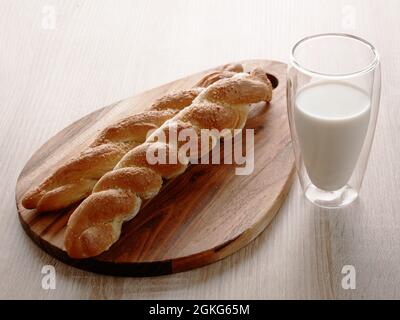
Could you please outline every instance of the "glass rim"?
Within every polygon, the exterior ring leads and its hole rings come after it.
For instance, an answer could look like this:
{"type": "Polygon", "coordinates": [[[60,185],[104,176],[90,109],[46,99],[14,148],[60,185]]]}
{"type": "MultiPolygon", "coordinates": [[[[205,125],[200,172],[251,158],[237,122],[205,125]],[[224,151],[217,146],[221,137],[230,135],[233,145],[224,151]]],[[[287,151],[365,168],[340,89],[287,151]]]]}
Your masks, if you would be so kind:
{"type": "Polygon", "coordinates": [[[371,43],[364,39],[360,37],[354,35],[343,33],[320,33],[322,34],[317,34],[306,37],[300,40],[292,47],[290,59],[291,63],[295,68],[304,73],[311,76],[329,79],[339,79],[356,77],[367,73],[375,69],[378,64],[379,64],[380,60],[379,54],[375,47],[371,43]],[[352,39],[361,43],[365,45],[370,49],[373,54],[373,58],[370,64],[363,68],[354,72],[341,74],[335,74],[323,73],[316,71],[312,70],[302,66],[296,59],[295,54],[297,48],[302,44],[310,40],[325,37],[340,37],[345,38],[352,39]]]}

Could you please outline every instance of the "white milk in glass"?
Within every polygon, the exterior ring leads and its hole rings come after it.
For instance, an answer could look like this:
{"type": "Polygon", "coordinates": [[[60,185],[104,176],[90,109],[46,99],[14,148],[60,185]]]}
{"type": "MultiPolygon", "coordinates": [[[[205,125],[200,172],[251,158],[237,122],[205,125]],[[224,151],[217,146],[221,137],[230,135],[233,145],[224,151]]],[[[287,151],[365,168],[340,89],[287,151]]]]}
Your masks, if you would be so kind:
{"type": "Polygon", "coordinates": [[[296,129],[305,166],[312,183],[322,190],[333,191],[344,187],[350,178],[356,165],[366,134],[370,117],[370,97],[362,90],[352,85],[341,82],[325,81],[311,84],[301,89],[296,96],[294,116],[296,129]]]}

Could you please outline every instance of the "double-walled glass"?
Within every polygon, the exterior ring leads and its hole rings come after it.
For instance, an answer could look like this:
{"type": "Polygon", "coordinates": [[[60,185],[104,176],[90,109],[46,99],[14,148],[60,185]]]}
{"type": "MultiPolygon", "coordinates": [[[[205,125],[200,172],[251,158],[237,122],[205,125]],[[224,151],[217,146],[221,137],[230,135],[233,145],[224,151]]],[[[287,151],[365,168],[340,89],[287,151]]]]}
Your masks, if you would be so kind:
{"type": "Polygon", "coordinates": [[[296,161],[296,167],[305,196],[313,203],[321,207],[336,208],[350,204],[358,197],[369,156],[374,135],[379,107],[381,82],[379,56],[373,45],[358,37],[345,34],[322,34],[306,38],[298,42],[292,49],[291,62],[288,71],[287,91],[289,120],[296,161]]]}

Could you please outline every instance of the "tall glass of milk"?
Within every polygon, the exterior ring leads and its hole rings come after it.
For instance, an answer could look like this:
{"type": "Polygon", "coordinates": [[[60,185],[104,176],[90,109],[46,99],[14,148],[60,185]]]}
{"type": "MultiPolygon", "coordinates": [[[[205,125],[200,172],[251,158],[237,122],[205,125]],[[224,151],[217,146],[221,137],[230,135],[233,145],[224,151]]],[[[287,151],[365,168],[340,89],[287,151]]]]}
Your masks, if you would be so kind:
{"type": "Polygon", "coordinates": [[[358,37],[345,34],[321,34],[302,39],[292,48],[291,63],[288,69],[287,95],[288,101],[288,115],[296,161],[296,166],[302,188],[307,199],[319,206],[329,208],[337,208],[350,204],[358,197],[367,164],[375,130],[379,106],[381,81],[379,56],[375,48],[368,42],[358,37]]]}

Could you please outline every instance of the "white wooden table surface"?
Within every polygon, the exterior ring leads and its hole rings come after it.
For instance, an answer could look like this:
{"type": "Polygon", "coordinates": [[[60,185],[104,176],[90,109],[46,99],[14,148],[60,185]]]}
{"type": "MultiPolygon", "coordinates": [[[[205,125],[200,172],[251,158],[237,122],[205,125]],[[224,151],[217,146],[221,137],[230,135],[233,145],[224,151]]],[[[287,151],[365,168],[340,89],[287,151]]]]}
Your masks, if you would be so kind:
{"type": "Polygon", "coordinates": [[[193,299],[216,298],[400,298],[400,62],[400,0],[324,1],[317,0],[257,1],[211,1],[13,0],[0,0],[0,9],[0,291],[0,298],[189,298],[193,299]],[[34,151],[51,136],[67,125],[99,107],[203,69],[240,59],[263,58],[287,61],[291,45],[302,36],[325,32],[347,32],[362,36],[374,43],[381,54],[383,69],[383,85],[381,109],[376,135],[360,201],[341,211],[327,211],[310,206],[302,196],[297,178],[285,203],[271,225],[251,244],[232,256],[209,266],[183,273],[155,278],[119,278],[92,274],[64,265],[43,252],[24,233],[18,222],[14,200],[14,188],[18,174],[34,151]],[[41,270],[44,265],[54,265],[57,273],[55,290],[44,290],[41,285],[42,277],[41,270]],[[356,270],[356,290],[344,290],[341,285],[343,265],[353,265],[356,270]]]}

